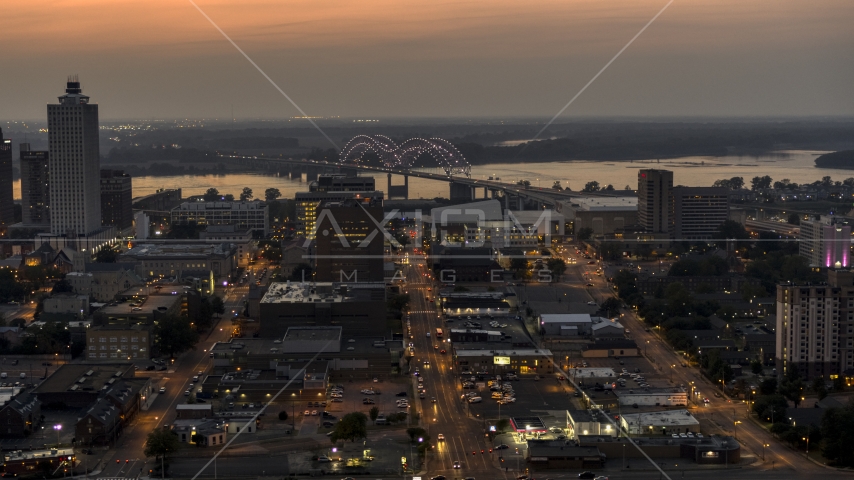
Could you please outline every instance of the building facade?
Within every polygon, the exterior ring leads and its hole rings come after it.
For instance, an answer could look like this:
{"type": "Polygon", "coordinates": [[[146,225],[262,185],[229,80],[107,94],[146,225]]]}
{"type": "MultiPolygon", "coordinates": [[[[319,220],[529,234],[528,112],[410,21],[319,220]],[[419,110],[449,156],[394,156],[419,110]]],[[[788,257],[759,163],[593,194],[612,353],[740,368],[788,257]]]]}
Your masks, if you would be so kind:
{"type": "Polygon", "coordinates": [[[717,238],[718,234],[718,228],[728,219],[729,211],[729,192],[727,188],[709,187],[690,187],[678,186],[673,189],[673,235],[675,240],[705,240],[717,238]]]}
{"type": "Polygon", "coordinates": [[[82,94],[80,82],[75,78],[69,78],[65,95],[59,97],[59,104],[47,105],[51,209],[51,233],[55,235],[84,236],[99,230],[101,226],[100,195],[100,167],[98,105],[89,103],[89,97],[82,94]]]}
{"type": "Polygon", "coordinates": [[[809,261],[810,266],[828,268],[850,268],[851,248],[851,225],[839,218],[832,216],[822,216],[801,219],[800,224],[800,233],[799,254],[809,261]]]}
{"type": "Polygon", "coordinates": [[[233,225],[240,229],[250,229],[261,235],[269,234],[268,207],[267,202],[259,201],[221,201],[219,202],[185,202],[171,210],[171,224],[176,225],[233,225]]]}
{"type": "Polygon", "coordinates": [[[27,225],[50,225],[49,164],[49,151],[31,151],[29,143],[21,143],[20,148],[21,182],[22,206],[22,224],[27,225]]]}
{"type": "Polygon", "coordinates": [[[136,271],[140,276],[149,278],[180,277],[178,278],[194,277],[205,278],[211,275],[217,278],[229,277],[237,266],[236,245],[223,243],[224,244],[179,244],[175,245],[163,244],[154,245],[150,244],[144,244],[138,245],[119,256],[117,263],[136,263],[136,271]]]}
{"type": "Polygon", "coordinates": [[[375,178],[367,176],[362,177],[337,174],[331,175],[319,175],[316,181],[309,183],[309,192],[369,192],[375,190],[375,178]]]}
{"type": "Polygon", "coordinates": [[[234,225],[209,225],[204,232],[200,232],[200,239],[212,243],[226,243],[235,244],[237,248],[237,265],[240,267],[247,267],[254,258],[257,250],[257,242],[253,240],[253,230],[249,228],[241,229],[234,225]]]}
{"type": "Polygon", "coordinates": [[[798,371],[803,379],[809,380],[819,377],[831,379],[854,367],[854,272],[846,270],[828,270],[828,285],[777,285],[776,361],[778,373],[784,375],[791,371],[798,371]]]}
{"type": "Polygon", "coordinates": [[[101,218],[102,225],[112,225],[120,232],[129,232],[133,222],[132,199],[132,178],[121,170],[100,170],[101,218]]]}
{"type": "Polygon", "coordinates": [[[283,337],[290,327],[341,326],[345,335],[362,337],[367,336],[382,337],[388,334],[385,323],[385,287],[383,283],[371,284],[305,283],[295,283],[272,283],[260,301],[260,322],[259,335],[264,338],[283,337]]]}
{"type": "Polygon", "coordinates": [[[14,223],[13,183],[12,148],[12,143],[11,139],[4,139],[2,129],[0,129],[0,236],[5,236],[8,227],[14,223]]]}
{"type": "Polygon", "coordinates": [[[143,325],[136,325],[132,326],[94,326],[86,331],[86,358],[90,361],[109,361],[149,359],[152,354],[152,342],[151,327],[143,325]]]}
{"type": "Polygon", "coordinates": [[[352,191],[311,191],[307,192],[296,192],[295,197],[296,220],[295,225],[295,236],[313,240],[315,236],[318,207],[324,202],[342,202],[348,200],[354,200],[370,205],[382,205],[384,194],[379,191],[368,191],[364,192],[352,191]]]}
{"type": "Polygon", "coordinates": [[[353,200],[341,202],[327,203],[318,208],[317,221],[317,229],[321,234],[316,237],[315,281],[324,282],[384,282],[383,250],[386,238],[384,230],[377,226],[383,224],[384,215],[382,206],[376,203],[366,204],[353,200]]]}
{"type": "Polygon", "coordinates": [[[643,169],[638,171],[638,223],[644,228],[647,233],[658,234],[670,234],[672,230],[673,214],[672,196],[673,192],[673,172],[668,170],[648,169],[643,169]]]}

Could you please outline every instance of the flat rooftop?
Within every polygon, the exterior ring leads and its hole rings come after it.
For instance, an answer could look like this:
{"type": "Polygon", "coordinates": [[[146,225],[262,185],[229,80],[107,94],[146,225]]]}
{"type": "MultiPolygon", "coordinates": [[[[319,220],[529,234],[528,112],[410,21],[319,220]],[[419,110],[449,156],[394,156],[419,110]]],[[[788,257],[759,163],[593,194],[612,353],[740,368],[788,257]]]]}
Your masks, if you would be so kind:
{"type": "Polygon", "coordinates": [[[260,303],[339,303],[345,301],[345,297],[338,293],[333,292],[325,293],[318,293],[322,290],[331,291],[333,283],[313,283],[291,282],[289,281],[285,283],[272,283],[267,290],[260,303]]]}
{"type": "Polygon", "coordinates": [[[569,205],[574,208],[584,211],[637,211],[638,207],[638,201],[637,197],[601,197],[586,196],[582,197],[573,197],[568,201],[563,203],[569,205]]]}
{"type": "Polygon", "coordinates": [[[283,340],[284,342],[299,341],[335,340],[340,340],[342,333],[342,327],[289,327],[283,340]]]}
{"type": "Polygon", "coordinates": [[[612,368],[606,368],[588,367],[586,368],[576,368],[568,369],[566,372],[570,377],[579,380],[586,378],[601,378],[610,377],[617,378],[618,376],[612,368]]]}
{"type": "Polygon", "coordinates": [[[625,396],[634,395],[638,396],[653,395],[678,394],[686,394],[686,389],[679,387],[646,388],[643,389],[639,388],[628,388],[614,390],[614,394],[618,396],[625,396]]]}
{"type": "Polygon", "coordinates": [[[115,306],[107,305],[97,311],[109,317],[111,316],[118,317],[124,316],[143,315],[151,314],[154,311],[166,311],[172,308],[176,303],[181,301],[181,295],[178,294],[172,295],[170,290],[170,294],[162,294],[139,297],[133,301],[129,301],[118,303],[115,306]],[[140,310],[133,310],[136,308],[140,310]]]}
{"type": "Polygon", "coordinates": [[[668,425],[699,425],[699,422],[691,413],[684,409],[678,410],[662,411],[650,412],[622,414],[622,418],[626,420],[629,424],[636,424],[641,421],[643,425],[653,425],[657,426],[668,425]]]}
{"type": "Polygon", "coordinates": [[[540,316],[541,324],[550,323],[592,323],[592,317],[588,314],[541,314],[540,316]]]}
{"type": "MultiPolygon", "coordinates": [[[[284,360],[306,358],[310,358],[313,352],[290,352],[285,348],[287,344],[280,339],[266,338],[236,338],[228,342],[219,342],[210,350],[216,354],[238,352],[242,355],[273,355],[284,360]]],[[[404,340],[389,340],[385,341],[380,338],[361,338],[342,339],[340,343],[341,352],[333,350],[340,344],[330,345],[324,353],[334,357],[383,353],[387,355],[389,350],[404,350],[404,340]],[[383,348],[375,346],[381,343],[383,348]]]]}
{"type": "Polygon", "coordinates": [[[146,244],[138,245],[122,254],[122,256],[133,257],[168,257],[181,258],[194,257],[203,258],[213,254],[226,254],[230,252],[230,247],[223,248],[221,244],[207,243],[200,243],[198,244],[146,244]]]}
{"type": "Polygon", "coordinates": [[[27,460],[32,460],[44,458],[53,458],[61,456],[75,456],[74,449],[72,448],[61,448],[59,449],[40,450],[28,451],[21,451],[23,450],[12,451],[5,455],[5,461],[8,462],[27,460]]]}
{"type": "Polygon", "coordinates": [[[91,391],[99,392],[104,385],[111,385],[119,380],[129,379],[134,377],[133,363],[115,363],[113,364],[66,364],[61,366],[32,392],[36,393],[61,392],[72,390],[91,391]]]}
{"type": "Polygon", "coordinates": [[[480,357],[503,356],[507,356],[511,357],[516,356],[535,356],[552,357],[552,352],[547,349],[518,349],[488,350],[484,349],[480,350],[472,349],[470,350],[455,350],[455,355],[458,357],[480,357]]]}

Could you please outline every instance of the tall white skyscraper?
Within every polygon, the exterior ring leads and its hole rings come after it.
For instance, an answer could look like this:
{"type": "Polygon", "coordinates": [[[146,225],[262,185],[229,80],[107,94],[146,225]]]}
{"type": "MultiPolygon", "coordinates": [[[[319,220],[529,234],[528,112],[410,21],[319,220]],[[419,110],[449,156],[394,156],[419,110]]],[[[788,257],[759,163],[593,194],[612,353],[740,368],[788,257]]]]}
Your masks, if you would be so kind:
{"type": "Polygon", "coordinates": [[[60,103],[47,105],[51,204],[50,211],[51,233],[55,235],[84,236],[101,229],[100,194],[100,170],[98,104],[89,104],[89,97],[83,95],[78,79],[74,76],[68,79],[65,95],[58,97],[60,103]]]}

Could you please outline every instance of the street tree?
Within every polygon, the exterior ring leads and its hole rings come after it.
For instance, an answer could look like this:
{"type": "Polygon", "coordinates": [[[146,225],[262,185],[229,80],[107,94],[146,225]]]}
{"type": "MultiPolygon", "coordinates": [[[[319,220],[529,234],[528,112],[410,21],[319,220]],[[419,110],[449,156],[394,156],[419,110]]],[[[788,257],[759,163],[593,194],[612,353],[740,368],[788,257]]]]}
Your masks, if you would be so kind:
{"type": "Polygon", "coordinates": [[[373,424],[374,423],[375,425],[375,422],[379,415],[379,408],[375,406],[371,408],[369,412],[369,416],[373,424]]]}
{"type": "Polygon", "coordinates": [[[622,306],[622,302],[618,299],[614,297],[609,297],[602,303],[601,308],[605,311],[607,316],[616,315],[619,311],[620,307],[622,306]]]}
{"type": "Polygon", "coordinates": [[[353,442],[367,437],[367,421],[368,417],[364,414],[360,412],[354,412],[346,415],[337,423],[330,437],[331,443],[337,443],[338,440],[348,440],[353,442]]]}
{"type": "Polygon", "coordinates": [[[163,429],[158,427],[148,434],[144,450],[145,457],[164,457],[178,450],[180,443],[176,434],[172,433],[172,431],[163,429]]]}
{"type": "Polygon", "coordinates": [[[211,297],[211,305],[213,309],[213,313],[218,314],[216,315],[221,315],[225,313],[225,306],[223,300],[218,296],[215,295],[211,297]]]}
{"type": "Polygon", "coordinates": [[[168,316],[157,321],[154,330],[154,335],[159,347],[161,354],[173,357],[176,355],[193,348],[198,341],[199,337],[198,333],[192,327],[188,318],[180,316],[168,316]]]}
{"type": "Polygon", "coordinates": [[[558,279],[565,273],[566,269],[566,264],[564,260],[560,258],[550,258],[546,263],[548,269],[554,274],[556,279],[558,279]]]}
{"type": "Polygon", "coordinates": [[[244,187],[241,192],[239,196],[239,200],[244,201],[249,200],[253,198],[253,190],[249,187],[244,187]]]}

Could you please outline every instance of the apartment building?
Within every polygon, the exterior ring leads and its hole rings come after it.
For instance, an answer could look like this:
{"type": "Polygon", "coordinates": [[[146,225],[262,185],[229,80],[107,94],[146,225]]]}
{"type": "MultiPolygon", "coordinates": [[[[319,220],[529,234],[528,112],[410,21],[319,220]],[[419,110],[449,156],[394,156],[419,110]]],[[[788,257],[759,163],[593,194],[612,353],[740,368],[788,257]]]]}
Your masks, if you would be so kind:
{"type": "Polygon", "coordinates": [[[845,268],[850,267],[851,249],[851,225],[844,220],[833,216],[823,215],[800,220],[800,233],[799,254],[809,261],[810,266],[829,268],[845,268]]]}
{"type": "Polygon", "coordinates": [[[828,283],[820,285],[777,285],[776,361],[778,373],[784,375],[794,370],[807,380],[819,377],[831,379],[854,367],[854,271],[830,269],[828,273],[828,283]]]}

